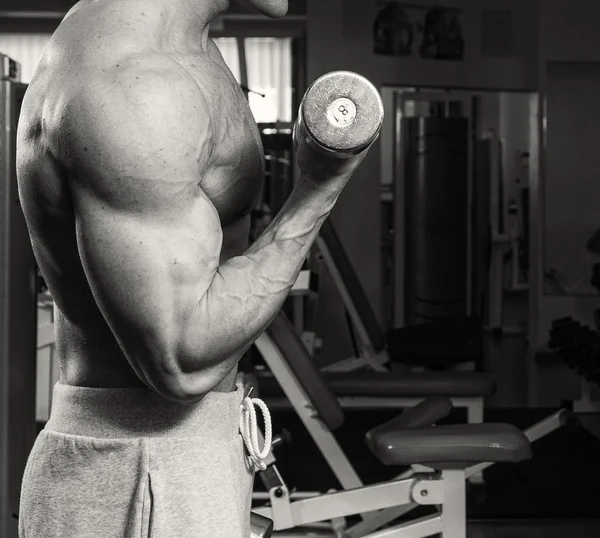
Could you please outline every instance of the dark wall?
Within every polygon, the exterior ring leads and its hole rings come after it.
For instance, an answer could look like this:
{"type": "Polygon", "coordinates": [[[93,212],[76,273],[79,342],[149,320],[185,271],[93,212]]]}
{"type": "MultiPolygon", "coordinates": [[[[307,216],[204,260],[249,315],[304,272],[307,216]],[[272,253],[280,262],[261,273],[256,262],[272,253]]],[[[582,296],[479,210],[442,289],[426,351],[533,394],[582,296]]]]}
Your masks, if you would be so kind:
{"type": "MultiPolygon", "coordinates": [[[[0,12],[0,33],[54,33],[63,16],[77,1],[71,0],[3,0],[0,12]]],[[[288,15],[293,16],[304,16],[306,12],[306,0],[290,0],[288,15]]],[[[232,6],[228,13],[232,15],[248,14],[248,11],[237,6],[232,6]]]]}
{"type": "Polygon", "coordinates": [[[50,12],[54,11],[61,12],[67,12],[76,2],[72,0],[4,0],[2,7],[4,11],[29,11],[50,12]]]}
{"type": "MultiPolygon", "coordinates": [[[[73,0],[3,0],[2,5],[2,11],[39,12],[66,12],[77,2],[73,0]]],[[[306,0],[290,0],[289,13],[295,15],[304,14],[306,11],[306,0]]],[[[241,13],[246,11],[234,6],[229,10],[233,13],[241,13]]]]}
{"type": "MultiPolygon", "coordinates": [[[[53,33],[56,29],[66,12],[78,2],[71,0],[3,0],[0,12],[0,33],[53,33]]],[[[288,18],[288,22],[297,22],[293,17],[306,16],[306,0],[290,0],[288,15],[293,18],[288,18]]],[[[250,11],[237,6],[232,6],[227,13],[231,15],[247,15],[250,11]]],[[[233,17],[228,21],[228,25],[247,25],[246,19],[241,19],[237,22],[233,17]]],[[[278,35],[270,29],[266,34],[278,35]]],[[[271,19],[264,17],[265,23],[270,23],[271,19]]],[[[228,32],[234,28],[227,28],[228,32]]],[[[279,18],[278,23],[283,22],[279,18]]]]}

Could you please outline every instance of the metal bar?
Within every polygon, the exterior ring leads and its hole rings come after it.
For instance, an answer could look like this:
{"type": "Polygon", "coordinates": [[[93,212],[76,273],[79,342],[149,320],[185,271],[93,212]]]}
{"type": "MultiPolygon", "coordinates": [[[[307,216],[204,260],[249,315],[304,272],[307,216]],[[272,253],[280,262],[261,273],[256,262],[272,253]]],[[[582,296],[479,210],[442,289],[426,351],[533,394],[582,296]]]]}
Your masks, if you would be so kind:
{"type": "Polygon", "coordinates": [[[466,538],[466,482],[464,470],[446,470],[442,472],[442,481],[444,492],[443,496],[444,500],[442,508],[442,536],[452,538],[466,538]]]}
{"type": "Polygon", "coordinates": [[[26,223],[20,205],[13,202],[19,197],[16,173],[16,133],[21,101],[26,90],[26,85],[9,81],[0,81],[0,213],[1,217],[0,234],[0,372],[2,376],[0,395],[0,537],[5,538],[17,537],[17,520],[12,516],[18,512],[19,496],[22,476],[28,456],[36,437],[35,419],[36,413],[36,353],[37,297],[35,291],[36,267],[26,223]]]}
{"type": "MultiPolygon", "coordinates": [[[[378,397],[360,396],[356,397],[352,396],[342,396],[337,398],[340,406],[345,409],[403,409],[414,406],[430,396],[405,398],[401,397],[378,397]]],[[[287,398],[281,398],[264,396],[263,400],[273,409],[288,409],[293,406],[287,398]]],[[[470,398],[451,398],[452,403],[454,408],[468,408],[471,402],[470,398]]]]}
{"type": "MultiPolygon", "coordinates": [[[[528,428],[523,432],[531,444],[558,429],[562,426],[568,411],[561,410],[536,423],[528,428]]],[[[466,471],[466,477],[469,478],[494,465],[494,462],[485,462],[469,467],[466,471]]]]}
{"type": "Polygon", "coordinates": [[[561,410],[536,423],[525,430],[524,432],[530,442],[534,442],[560,428],[564,423],[569,413],[567,410],[561,410]]]}
{"type": "MultiPolygon", "coordinates": [[[[374,533],[368,536],[368,538],[423,538],[440,534],[442,531],[442,515],[433,515],[424,517],[395,526],[391,528],[374,533]]],[[[455,537],[446,537],[453,538],[455,537]]]]}
{"type": "Polygon", "coordinates": [[[354,525],[346,530],[344,536],[351,538],[359,538],[364,537],[401,517],[411,511],[419,505],[413,502],[411,503],[382,510],[374,517],[354,525]]]}
{"type": "Polygon", "coordinates": [[[352,356],[332,364],[325,366],[321,368],[321,372],[350,372],[368,365],[364,358],[352,356]]]}
{"type": "MultiPolygon", "coordinates": [[[[383,509],[409,504],[411,492],[414,480],[408,479],[399,481],[386,482],[374,485],[340,492],[325,494],[318,497],[291,502],[290,506],[295,527],[347,516],[355,515],[360,512],[371,512],[383,509]]],[[[273,513],[271,507],[263,507],[253,511],[267,517],[273,513]]],[[[275,521],[276,529],[280,529],[275,521]]]]}
{"type": "Polygon", "coordinates": [[[473,215],[474,193],[474,177],[475,173],[474,166],[474,126],[475,122],[473,117],[472,96],[468,94],[460,99],[463,108],[462,113],[467,119],[468,123],[467,146],[467,210],[466,265],[467,272],[466,277],[466,287],[465,291],[466,301],[466,313],[468,317],[473,314],[473,246],[474,228],[473,215]]]}
{"type": "Polygon", "coordinates": [[[394,94],[394,136],[393,153],[394,157],[393,172],[393,227],[394,225],[392,264],[394,302],[393,307],[393,328],[403,327],[405,323],[405,294],[404,285],[406,268],[405,267],[405,231],[406,227],[404,205],[405,207],[405,195],[404,142],[402,124],[404,113],[404,99],[401,91],[396,90],[394,94]]]}
{"type": "MultiPolygon", "coordinates": [[[[310,491],[302,492],[295,491],[288,494],[291,501],[316,497],[322,495],[322,492],[308,492],[310,491]]],[[[255,491],[252,495],[252,499],[258,501],[270,501],[270,495],[268,492],[260,491],[255,491]]]]}
{"type": "MultiPolygon", "coordinates": [[[[245,42],[245,38],[239,36],[236,40],[238,52],[239,65],[240,71],[240,79],[239,84],[244,88],[248,88],[248,81],[247,60],[245,42]]],[[[248,97],[248,91],[244,90],[247,99],[248,97]]]]}
{"type": "MultiPolygon", "coordinates": [[[[352,320],[355,330],[358,335],[363,348],[371,351],[372,347],[370,339],[362,318],[355,305],[350,292],[346,286],[335,261],[324,239],[320,236],[317,236],[316,245],[335,283],[336,287],[342,298],[345,307],[352,320]]],[[[373,362],[372,367],[377,370],[379,365],[373,362]]]]}
{"type": "Polygon", "coordinates": [[[320,419],[316,416],[310,400],[300,385],[277,346],[266,331],[255,342],[256,347],[259,351],[291,404],[342,486],[346,489],[362,487],[362,482],[333,435],[325,426],[320,419]]]}
{"type": "Polygon", "coordinates": [[[492,329],[499,328],[502,323],[502,310],[504,275],[504,250],[506,242],[503,238],[500,226],[500,212],[499,207],[501,203],[500,196],[501,182],[499,169],[500,149],[500,142],[496,134],[489,135],[490,143],[490,203],[489,207],[492,239],[491,244],[492,251],[491,256],[491,264],[489,278],[489,324],[492,329]]]}
{"type": "MultiPolygon", "coordinates": [[[[10,329],[9,320],[10,316],[9,293],[10,288],[8,266],[8,260],[10,251],[8,232],[9,228],[10,201],[8,185],[8,170],[0,169],[1,178],[0,185],[0,326],[0,535],[4,536],[9,534],[8,523],[10,519],[9,492],[9,418],[10,414],[9,405],[10,371],[9,367],[10,355],[9,339],[10,329]]],[[[7,121],[10,111],[9,105],[8,82],[0,82],[0,107],[5,107],[0,112],[0,117],[5,123],[0,130],[0,154],[8,155],[10,151],[9,131],[7,121]]]]}

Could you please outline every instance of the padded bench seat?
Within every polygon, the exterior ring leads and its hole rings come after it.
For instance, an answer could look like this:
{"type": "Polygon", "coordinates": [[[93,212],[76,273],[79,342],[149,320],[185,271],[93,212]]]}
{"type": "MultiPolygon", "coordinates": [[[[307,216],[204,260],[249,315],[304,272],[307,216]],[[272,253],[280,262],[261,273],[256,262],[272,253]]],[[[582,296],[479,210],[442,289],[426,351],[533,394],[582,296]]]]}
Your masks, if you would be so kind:
{"type": "Polygon", "coordinates": [[[514,463],[531,458],[531,447],[526,435],[513,425],[488,423],[490,424],[467,424],[403,429],[391,428],[371,434],[368,444],[372,451],[383,464],[409,466],[415,464],[421,464],[437,469],[465,468],[471,465],[484,462],[510,462],[514,463]]]}
{"type": "MultiPolygon", "coordinates": [[[[354,371],[350,372],[328,372],[323,375],[326,383],[336,396],[341,397],[355,396],[372,397],[426,397],[443,395],[449,397],[487,397],[493,394],[495,387],[494,381],[488,376],[484,374],[469,372],[420,372],[402,373],[354,371]]],[[[284,395],[283,391],[272,374],[268,372],[257,372],[256,375],[259,383],[261,395],[265,397],[280,397],[284,395]]]]}

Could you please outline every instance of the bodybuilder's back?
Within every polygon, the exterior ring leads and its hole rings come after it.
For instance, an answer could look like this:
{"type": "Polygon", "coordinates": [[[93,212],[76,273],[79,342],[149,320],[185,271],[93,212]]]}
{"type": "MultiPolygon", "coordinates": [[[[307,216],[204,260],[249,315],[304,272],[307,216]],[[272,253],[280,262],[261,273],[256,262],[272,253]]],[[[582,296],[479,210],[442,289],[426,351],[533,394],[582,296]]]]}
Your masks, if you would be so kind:
{"type": "MultiPolygon", "coordinates": [[[[245,252],[248,245],[249,214],[262,183],[262,157],[259,137],[243,94],[225,65],[216,47],[209,40],[199,51],[186,51],[161,35],[161,14],[153,10],[152,3],[139,0],[108,0],[96,3],[92,0],[79,3],[65,19],[53,37],[26,95],[19,125],[17,162],[20,194],[36,257],[56,304],[55,315],[57,352],[61,365],[61,381],[68,384],[88,386],[134,386],[141,383],[129,365],[99,309],[86,277],[79,252],[77,233],[78,205],[86,199],[73,194],[86,189],[86,174],[74,166],[79,151],[94,152],[94,130],[108,129],[101,115],[86,119],[87,133],[73,126],[86,112],[85,108],[73,104],[82,93],[96,101],[95,110],[119,105],[111,101],[111,90],[127,93],[135,83],[135,96],[143,95],[145,87],[150,91],[157,76],[175,84],[182,80],[181,99],[192,112],[203,108],[212,133],[210,159],[197,183],[218,214],[222,232],[222,261],[245,252]],[[78,137],[89,135],[90,143],[74,147],[70,140],[75,130],[78,137]]],[[[163,167],[170,164],[169,141],[165,141],[165,151],[150,157],[163,167]]],[[[95,162],[104,162],[110,170],[112,155],[98,155],[95,162]]],[[[169,115],[171,103],[165,99],[158,114],[169,115]]],[[[137,104],[133,98],[124,117],[131,118],[137,104]]],[[[144,140],[131,140],[131,144],[144,144],[144,140]]],[[[175,175],[178,163],[172,162],[175,175]]],[[[125,174],[119,181],[129,181],[125,174]]]]}

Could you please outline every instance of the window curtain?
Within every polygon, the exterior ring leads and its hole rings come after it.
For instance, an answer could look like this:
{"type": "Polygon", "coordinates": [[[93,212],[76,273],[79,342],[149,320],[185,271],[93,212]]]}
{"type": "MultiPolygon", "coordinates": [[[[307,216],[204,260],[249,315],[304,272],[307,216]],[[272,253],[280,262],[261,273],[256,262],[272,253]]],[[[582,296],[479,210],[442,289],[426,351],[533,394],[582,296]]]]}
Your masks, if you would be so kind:
{"type": "Polygon", "coordinates": [[[249,89],[264,95],[264,97],[255,93],[249,93],[249,101],[257,122],[292,122],[292,67],[291,38],[246,38],[245,42],[248,82],[249,89]]]}
{"type": "Polygon", "coordinates": [[[221,53],[225,62],[238,82],[241,83],[241,78],[239,52],[237,38],[231,37],[222,37],[220,38],[215,38],[214,41],[221,53]]]}
{"type": "MultiPolygon", "coordinates": [[[[246,58],[247,84],[250,91],[248,98],[250,106],[256,121],[260,123],[291,122],[292,118],[291,104],[292,100],[292,67],[291,38],[245,38],[244,45],[246,58]]],[[[215,41],[225,61],[239,82],[241,82],[241,74],[239,53],[237,38],[216,38],[215,41]]]]}
{"type": "Polygon", "coordinates": [[[11,33],[9,34],[0,34],[0,52],[8,56],[21,64],[21,81],[25,83],[30,82],[41,58],[50,39],[51,34],[47,33],[41,34],[11,33]]]}
{"type": "MultiPolygon", "coordinates": [[[[246,38],[245,43],[247,74],[247,84],[252,91],[249,95],[249,102],[256,121],[260,123],[291,122],[292,118],[291,104],[292,100],[292,59],[290,38],[246,38]]],[[[30,82],[52,34],[16,34],[0,34],[0,52],[7,55],[20,63],[22,68],[22,81],[26,83],[30,82]]],[[[224,37],[214,39],[224,59],[238,82],[241,82],[241,74],[238,44],[236,37],[224,37]]]]}

